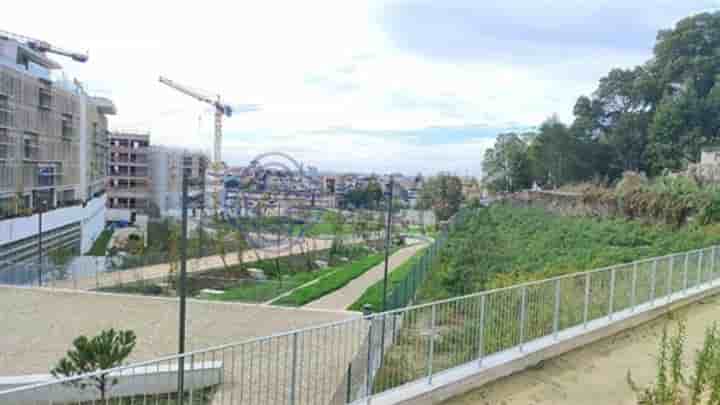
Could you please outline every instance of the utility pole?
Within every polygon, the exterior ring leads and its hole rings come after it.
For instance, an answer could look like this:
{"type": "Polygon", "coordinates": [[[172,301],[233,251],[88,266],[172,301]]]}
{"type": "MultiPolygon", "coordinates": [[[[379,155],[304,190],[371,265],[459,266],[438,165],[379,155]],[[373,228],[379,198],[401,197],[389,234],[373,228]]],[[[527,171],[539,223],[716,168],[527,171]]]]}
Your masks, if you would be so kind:
{"type": "Polygon", "coordinates": [[[182,196],[181,207],[182,213],[180,255],[180,270],[178,287],[179,303],[179,333],[178,342],[179,346],[178,353],[181,357],[178,358],[178,383],[177,404],[182,405],[184,400],[184,372],[185,368],[183,355],[185,351],[186,317],[186,291],[187,249],[187,224],[188,220],[187,216],[188,204],[188,180],[187,176],[183,171],[182,188],[182,196]]]}
{"type": "Polygon", "coordinates": [[[387,216],[385,232],[385,247],[384,270],[383,289],[382,312],[386,311],[387,290],[388,276],[389,253],[392,219],[393,189],[394,191],[394,180],[391,175],[389,183],[389,190],[386,194],[387,196],[387,216]]]}

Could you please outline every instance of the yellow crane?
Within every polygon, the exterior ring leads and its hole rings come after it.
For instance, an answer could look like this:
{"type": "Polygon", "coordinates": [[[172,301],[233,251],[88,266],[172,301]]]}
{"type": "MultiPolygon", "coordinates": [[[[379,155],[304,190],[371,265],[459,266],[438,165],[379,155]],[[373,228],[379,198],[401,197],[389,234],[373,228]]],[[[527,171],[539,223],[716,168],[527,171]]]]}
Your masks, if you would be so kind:
{"type": "Polygon", "coordinates": [[[231,117],[234,112],[250,112],[259,110],[259,106],[255,104],[229,105],[223,102],[220,95],[212,95],[206,92],[188,87],[161,76],[159,79],[160,82],[184,94],[211,105],[214,109],[215,124],[214,129],[214,140],[213,169],[218,170],[223,166],[222,157],[222,122],[223,116],[231,117]]]}

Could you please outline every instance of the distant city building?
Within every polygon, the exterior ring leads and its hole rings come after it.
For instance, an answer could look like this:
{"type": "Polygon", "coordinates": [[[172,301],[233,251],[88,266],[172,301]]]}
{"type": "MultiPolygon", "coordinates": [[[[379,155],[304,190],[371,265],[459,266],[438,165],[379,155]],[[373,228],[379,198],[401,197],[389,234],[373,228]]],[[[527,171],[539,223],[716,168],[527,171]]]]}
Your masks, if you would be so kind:
{"type": "Polygon", "coordinates": [[[179,216],[181,212],[181,202],[183,177],[187,176],[189,186],[190,208],[202,208],[205,204],[205,188],[206,174],[209,162],[208,157],[202,152],[173,147],[157,146],[152,148],[151,156],[152,192],[152,201],[161,215],[179,216]]]}
{"type": "Polygon", "coordinates": [[[107,213],[108,220],[131,220],[135,214],[147,214],[151,198],[150,161],[150,134],[114,132],[110,137],[110,160],[109,165],[107,213]]]}
{"type": "Polygon", "coordinates": [[[36,258],[38,240],[38,215],[29,215],[40,210],[45,212],[43,217],[44,251],[51,251],[60,247],[67,247],[77,252],[88,250],[104,226],[105,181],[108,152],[107,133],[107,116],[117,113],[113,102],[106,98],[91,96],[79,83],[53,79],[51,73],[62,68],[57,62],[14,39],[0,39],[0,267],[3,261],[26,261],[36,258]]]}
{"type": "Polygon", "coordinates": [[[206,174],[208,159],[203,153],[177,148],[151,145],[150,134],[128,133],[113,133],[111,137],[111,152],[107,220],[112,221],[132,221],[136,214],[156,216],[177,216],[180,212],[183,174],[187,174],[190,183],[190,194],[194,208],[204,205],[204,197],[206,174]]]}

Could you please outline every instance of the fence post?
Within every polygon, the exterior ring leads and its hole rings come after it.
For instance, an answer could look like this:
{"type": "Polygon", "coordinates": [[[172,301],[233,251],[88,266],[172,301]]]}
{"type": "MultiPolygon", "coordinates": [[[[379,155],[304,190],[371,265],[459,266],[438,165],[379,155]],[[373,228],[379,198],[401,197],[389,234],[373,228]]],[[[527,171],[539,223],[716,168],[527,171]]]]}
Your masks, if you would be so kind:
{"type": "Polygon", "coordinates": [[[614,303],[615,282],[616,274],[616,270],[614,267],[611,269],[610,284],[609,298],[608,309],[608,315],[609,319],[613,319],[612,318],[614,303]]]}
{"type": "Polygon", "coordinates": [[[699,288],[702,283],[702,268],[703,262],[704,250],[701,250],[699,254],[698,265],[697,278],[696,287],[699,288]]]}
{"type": "Polygon", "coordinates": [[[292,405],[295,403],[296,375],[297,363],[298,337],[298,332],[293,333],[293,350],[292,361],[290,395],[289,403],[292,405]]]}
{"type": "Polygon", "coordinates": [[[657,258],[655,258],[652,265],[651,272],[651,282],[650,301],[651,307],[654,303],[656,294],[656,282],[657,262],[657,258]]]}
{"type": "Polygon", "coordinates": [[[583,322],[584,328],[587,328],[588,316],[589,309],[590,287],[590,281],[591,273],[586,273],[585,282],[584,301],[583,318],[583,322]]]}
{"type": "Polygon", "coordinates": [[[689,252],[686,252],[685,255],[684,267],[683,282],[683,291],[686,295],[687,294],[688,282],[688,277],[689,257],[689,252]]]}
{"type": "Polygon", "coordinates": [[[633,265],[632,279],[631,286],[631,312],[634,312],[636,305],[636,301],[637,273],[637,262],[634,262],[633,265]]]}
{"type": "Polygon", "coordinates": [[[560,299],[561,295],[560,286],[560,279],[555,279],[555,293],[554,304],[553,327],[553,334],[556,341],[558,337],[560,316],[560,299]]]}
{"type": "Polygon", "coordinates": [[[478,365],[481,366],[484,355],[484,328],[486,299],[486,295],[484,294],[480,296],[480,315],[479,319],[478,354],[478,365]]]}
{"type": "Polygon", "coordinates": [[[429,337],[428,354],[427,375],[428,373],[428,384],[432,385],[433,366],[434,348],[435,335],[436,315],[436,304],[433,304],[431,308],[431,321],[429,337]]]}
{"type": "MultiPolygon", "coordinates": [[[[347,378],[346,398],[346,402],[348,405],[351,401],[351,391],[352,371],[352,361],[348,363],[347,378]]],[[[293,405],[292,401],[291,400],[291,405],[293,405]]]]}
{"type": "Polygon", "coordinates": [[[668,268],[668,276],[666,285],[666,289],[668,302],[670,301],[672,293],[672,281],[673,275],[674,259],[675,255],[671,255],[673,256],[670,256],[670,260],[668,268]]]}
{"type": "Polygon", "coordinates": [[[366,382],[366,397],[371,397],[372,373],[372,344],[373,322],[373,318],[368,317],[369,324],[368,331],[368,350],[367,359],[366,382]]]}
{"type": "Polygon", "coordinates": [[[715,262],[716,250],[716,246],[712,246],[711,249],[711,262],[710,260],[711,266],[710,264],[711,269],[710,284],[712,284],[715,279],[715,262]]]}
{"type": "Polygon", "coordinates": [[[519,333],[520,342],[519,349],[521,351],[523,351],[523,346],[525,339],[525,326],[527,315],[527,285],[522,287],[521,307],[519,333]]]}

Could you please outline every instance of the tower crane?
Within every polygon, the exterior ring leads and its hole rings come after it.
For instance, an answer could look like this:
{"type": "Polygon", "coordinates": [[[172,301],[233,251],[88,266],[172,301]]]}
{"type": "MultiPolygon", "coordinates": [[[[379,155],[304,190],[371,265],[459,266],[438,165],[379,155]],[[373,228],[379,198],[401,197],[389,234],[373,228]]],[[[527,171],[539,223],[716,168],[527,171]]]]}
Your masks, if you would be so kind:
{"type": "Polygon", "coordinates": [[[78,62],[85,63],[88,59],[88,54],[70,51],[65,49],[54,46],[46,41],[40,40],[2,30],[0,30],[0,39],[13,40],[23,43],[33,50],[42,53],[50,53],[68,57],[78,62]]]}
{"type": "Polygon", "coordinates": [[[222,144],[222,120],[223,116],[231,117],[234,112],[244,112],[259,111],[259,106],[255,104],[232,105],[224,103],[219,95],[211,95],[203,91],[197,90],[177,83],[160,75],[159,81],[164,84],[184,94],[211,105],[214,109],[215,124],[214,129],[214,146],[213,165],[216,170],[222,166],[221,146],[222,144]]]}

